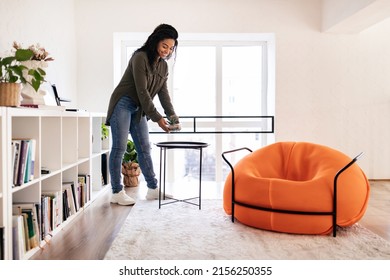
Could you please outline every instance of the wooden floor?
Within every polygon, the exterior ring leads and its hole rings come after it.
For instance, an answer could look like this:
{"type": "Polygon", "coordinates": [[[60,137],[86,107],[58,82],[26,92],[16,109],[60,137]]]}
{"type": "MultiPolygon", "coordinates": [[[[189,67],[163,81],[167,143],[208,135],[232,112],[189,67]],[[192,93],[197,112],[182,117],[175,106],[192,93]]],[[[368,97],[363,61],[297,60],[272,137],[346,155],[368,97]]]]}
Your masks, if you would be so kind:
{"type": "MultiPolygon", "coordinates": [[[[98,260],[104,259],[105,254],[114,240],[124,221],[132,208],[128,206],[120,206],[109,203],[110,195],[110,190],[106,191],[79,215],[75,218],[71,225],[65,227],[51,239],[49,243],[41,250],[34,255],[31,259],[38,260],[98,260]]],[[[368,208],[364,217],[358,222],[390,242],[390,181],[370,181],[371,187],[371,194],[368,208]]],[[[140,186],[136,188],[126,189],[129,194],[138,199],[143,199],[144,194],[140,186]]]]}

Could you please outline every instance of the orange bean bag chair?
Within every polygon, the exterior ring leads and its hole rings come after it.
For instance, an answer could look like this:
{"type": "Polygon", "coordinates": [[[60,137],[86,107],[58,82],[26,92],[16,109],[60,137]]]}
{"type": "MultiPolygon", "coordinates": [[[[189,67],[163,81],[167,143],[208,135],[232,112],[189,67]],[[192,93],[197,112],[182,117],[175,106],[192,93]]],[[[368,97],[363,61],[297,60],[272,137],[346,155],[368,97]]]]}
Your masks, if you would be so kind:
{"type": "MultiPolygon", "coordinates": [[[[351,158],[340,152],[331,148],[316,144],[304,142],[280,142],[269,145],[250,153],[239,161],[234,167],[234,181],[235,195],[234,218],[245,225],[272,231],[301,234],[329,234],[333,229],[335,234],[332,219],[341,227],[349,226],[360,220],[366,211],[370,190],[368,181],[364,173],[356,163],[351,165],[337,178],[337,211],[335,216],[329,215],[313,215],[273,212],[268,210],[254,209],[239,205],[241,203],[252,205],[256,207],[287,210],[302,212],[333,212],[333,194],[335,174],[351,162],[351,158]]],[[[232,172],[229,173],[224,186],[223,206],[226,213],[232,216],[232,172]]]]}

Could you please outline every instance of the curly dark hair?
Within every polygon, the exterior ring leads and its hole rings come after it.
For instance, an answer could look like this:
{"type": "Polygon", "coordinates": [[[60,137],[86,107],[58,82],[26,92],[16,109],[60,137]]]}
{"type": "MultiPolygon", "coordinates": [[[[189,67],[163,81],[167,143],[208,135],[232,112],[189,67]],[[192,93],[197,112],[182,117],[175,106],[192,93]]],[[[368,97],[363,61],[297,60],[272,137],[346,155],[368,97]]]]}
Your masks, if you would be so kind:
{"type": "Polygon", "coordinates": [[[171,58],[172,54],[177,51],[176,50],[178,43],[177,39],[178,37],[178,33],[176,29],[172,26],[168,24],[160,24],[154,29],[153,33],[149,36],[147,40],[142,47],[136,50],[135,52],[144,51],[147,55],[150,66],[153,66],[153,64],[158,54],[157,49],[158,43],[163,40],[166,39],[171,39],[175,40],[174,49],[172,53],[166,58],[167,60],[171,58]]]}

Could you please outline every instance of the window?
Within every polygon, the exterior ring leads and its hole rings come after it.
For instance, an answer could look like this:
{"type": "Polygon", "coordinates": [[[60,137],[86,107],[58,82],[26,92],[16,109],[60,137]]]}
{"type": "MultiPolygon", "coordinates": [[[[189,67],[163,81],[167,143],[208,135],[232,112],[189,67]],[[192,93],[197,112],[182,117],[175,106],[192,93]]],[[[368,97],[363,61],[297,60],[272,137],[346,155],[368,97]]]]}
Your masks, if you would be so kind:
{"type": "MultiPolygon", "coordinates": [[[[180,34],[179,43],[176,58],[172,57],[168,62],[170,66],[169,85],[170,93],[178,116],[274,116],[275,84],[275,50],[273,34],[180,34]]],[[[224,182],[229,169],[222,159],[221,152],[244,146],[255,149],[274,142],[274,135],[262,133],[222,134],[178,134],[151,134],[151,141],[155,143],[161,141],[175,140],[180,141],[201,141],[211,144],[204,151],[202,180],[212,182],[224,182]]],[[[149,34],[133,33],[117,33],[114,37],[114,44],[115,74],[114,79],[115,85],[119,81],[131,55],[135,49],[141,46],[149,34]]],[[[167,181],[178,182],[197,176],[197,157],[192,150],[180,152],[175,152],[167,166],[176,166],[167,176],[167,181]]],[[[222,131],[234,125],[244,130],[253,126],[253,120],[241,119],[235,119],[228,122],[205,118],[196,123],[205,131],[222,131]]],[[[256,123],[257,129],[270,130],[271,123],[267,120],[256,123]]],[[[155,163],[159,162],[159,149],[154,148],[155,163]]],[[[151,132],[160,129],[151,122],[151,132]]],[[[155,98],[156,107],[161,107],[155,98]]]]}

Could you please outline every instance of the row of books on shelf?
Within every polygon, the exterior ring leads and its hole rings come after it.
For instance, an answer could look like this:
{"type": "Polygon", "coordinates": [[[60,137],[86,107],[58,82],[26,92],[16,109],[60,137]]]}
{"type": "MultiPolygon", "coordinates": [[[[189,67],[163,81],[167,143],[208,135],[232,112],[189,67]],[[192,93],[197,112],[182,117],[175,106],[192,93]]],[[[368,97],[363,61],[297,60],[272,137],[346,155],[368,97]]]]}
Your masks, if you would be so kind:
{"type": "Polygon", "coordinates": [[[34,179],[34,167],[36,156],[36,139],[13,139],[11,143],[12,145],[12,159],[13,181],[13,186],[19,186],[30,181],[30,180],[34,179]]]}
{"type": "Polygon", "coordinates": [[[89,175],[78,175],[78,182],[63,182],[61,191],[42,191],[40,203],[13,203],[13,226],[12,230],[13,238],[13,259],[22,259],[25,254],[30,250],[40,246],[41,241],[46,239],[65,221],[75,214],[91,199],[90,188],[90,179],[89,175]]]}

